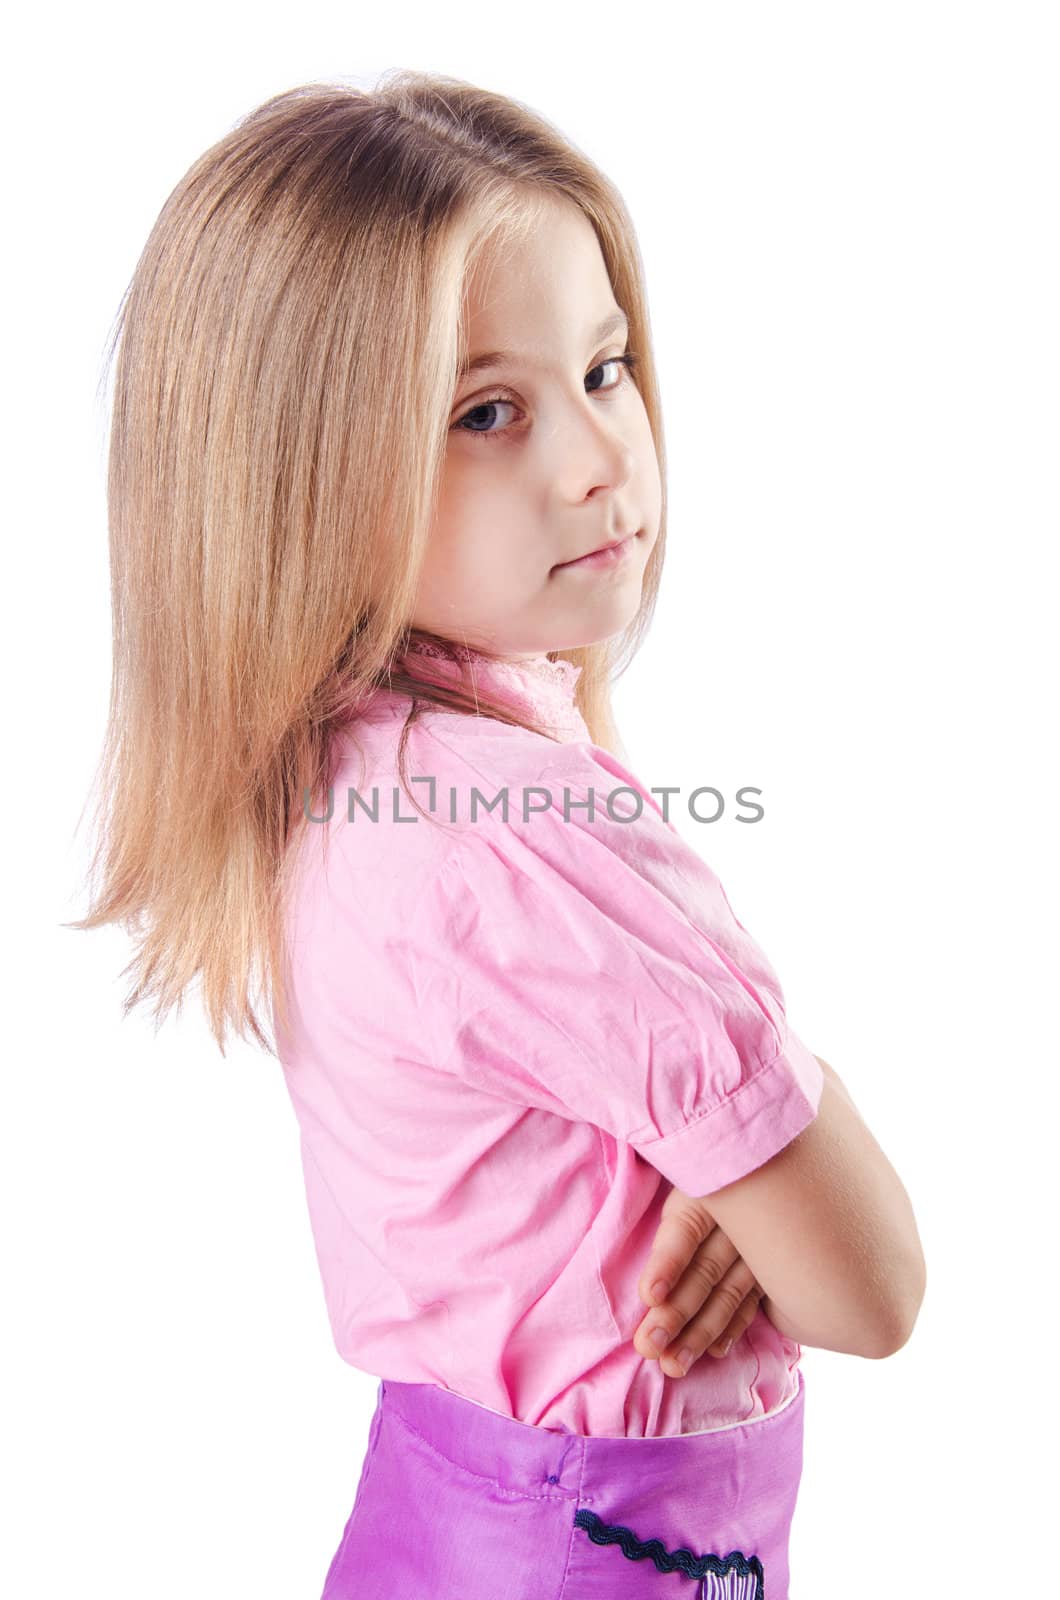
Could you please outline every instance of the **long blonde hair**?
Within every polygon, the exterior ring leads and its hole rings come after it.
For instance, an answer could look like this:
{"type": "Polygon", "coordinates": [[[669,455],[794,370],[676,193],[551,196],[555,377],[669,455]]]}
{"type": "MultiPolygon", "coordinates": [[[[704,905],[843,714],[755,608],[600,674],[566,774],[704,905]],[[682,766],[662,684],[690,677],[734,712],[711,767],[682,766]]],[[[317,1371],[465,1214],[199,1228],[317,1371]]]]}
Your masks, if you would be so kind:
{"type": "Polygon", "coordinates": [[[251,997],[255,980],[285,1020],[282,919],[291,844],[331,780],[330,749],[337,726],[355,727],[357,705],[380,683],[434,703],[522,722],[512,709],[407,677],[402,648],[418,634],[409,623],[444,457],[459,360],[466,354],[463,288],[481,250],[532,226],[537,205],[556,195],[576,204],[594,227],[617,301],[628,316],[638,384],[654,435],[664,488],[663,515],[636,619],[615,639],[560,654],[582,668],[577,700],[595,744],[620,752],[609,689],[638,647],[655,605],[665,538],[665,471],[662,429],[639,252],[623,200],[608,179],[549,123],[523,104],[451,77],[395,69],[370,92],[340,83],[311,83],[271,97],[198,158],[162,206],[121,303],[107,361],[118,347],[110,425],[107,489],[113,612],[113,667],[108,725],[98,770],[91,879],[102,878],[80,930],[117,922],[137,940],[125,1010],[154,998],[158,1024],[198,978],[208,1022],[223,1056],[228,1025],[276,1054],[251,997]]]}

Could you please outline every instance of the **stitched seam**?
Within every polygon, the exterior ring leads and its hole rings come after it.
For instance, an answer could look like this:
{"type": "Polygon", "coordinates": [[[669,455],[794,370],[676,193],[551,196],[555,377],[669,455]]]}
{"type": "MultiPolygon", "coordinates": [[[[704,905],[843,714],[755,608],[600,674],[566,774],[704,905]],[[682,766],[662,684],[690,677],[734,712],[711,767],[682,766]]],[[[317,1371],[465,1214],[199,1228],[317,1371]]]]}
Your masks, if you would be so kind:
{"type": "Polygon", "coordinates": [[[568,1501],[573,1500],[573,1496],[562,1493],[547,1493],[537,1494],[509,1489],[500,1484],[497,1480],[475,1472],[449,1457],[402,1416],[398,1412],[391,1413],[395,1420],[416,1437],[435,1455],[449,1466],[480,1484],[487,1484],[500,1494],[515,1499],[525,1500],[568,1501]]]}
{"type": "Polygon", "coordinates": [[[758,1080],[781,1064],[786,1054],[783,1043],[773,1058],[743,1082],[737,1090],[679,1127],[666,1134],[653,1136],[649,1139],[645,1139],[637,1132],[628,1137],[628,1142],[636,1144],[638,1148],[652,1146],[670,1139],[675,1140],[710,1117],[724,1111],[738,1101],[758,1080]]]}
{"type": "MultiPolygon", "coordinates": [[[[563,1573],[557,1595],[555,1600],[562,1600],[567,1587],[574,1544],[574,1538],[577,1525],[576,1520],[572,1518],[569,1535],[568,1550],[563,1573]]],[[[582,1502],[582,1491],[584,1480],[586,1452],[588,1452],[584,1441],[581,1448],[581,1457],[579,1475],[578,1493],[575,1503],[575,1518],[577,1514],[577,1508],[582,1502]]]]}
{"type": "MultiPolygon", "coordinates": [[[[595,1275],[603,1302],[615,1334],[621,1341],[624,1337],[615,1317],[608,1294],[603,1281],[602,1266],[595,1229],[591,1228],[589,1234],[590,1243],[592,1247],[595,1275]]],[[[606,1147],[602,1130],[596,1124],[592,1124],[597,1133],[600,1156],[606,1178],[608,1174],[608,1167],[606,1147]]]]}

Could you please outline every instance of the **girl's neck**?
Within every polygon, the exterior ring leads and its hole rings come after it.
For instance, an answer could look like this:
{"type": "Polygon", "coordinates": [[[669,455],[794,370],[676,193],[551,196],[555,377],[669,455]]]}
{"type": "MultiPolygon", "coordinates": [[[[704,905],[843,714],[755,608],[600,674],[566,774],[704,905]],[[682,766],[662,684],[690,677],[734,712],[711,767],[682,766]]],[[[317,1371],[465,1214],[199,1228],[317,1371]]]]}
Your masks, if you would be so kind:
{"type": "Polygon", "coordinates": [[[564,740],[589,739],[589,732],[576,703],[576,691],[582,668],[562,658],[551,659],[546,652],[522,656],[500,657],[464,643],[443,647],[426,640],[413,639],[408,646],[409,655],[432,658],[445,678],[464,682],[471,692],[487,687],[492,694],[528,713],[564,740]]]}

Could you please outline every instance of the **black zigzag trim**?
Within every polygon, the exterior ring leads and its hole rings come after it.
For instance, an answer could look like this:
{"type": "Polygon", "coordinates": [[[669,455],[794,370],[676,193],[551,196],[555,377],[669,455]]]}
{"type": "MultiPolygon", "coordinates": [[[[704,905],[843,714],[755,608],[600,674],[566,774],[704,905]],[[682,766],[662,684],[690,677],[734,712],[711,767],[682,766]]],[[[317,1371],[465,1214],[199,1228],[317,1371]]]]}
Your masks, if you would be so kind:
{"type": "Polygon", "coordinates": [[[763,1565],[757,1556],[747,1557],[737,1550],[723,1558],[710,1554],[696,1557],[684,1546],[671,1553],[657,1537],[643,1542],[626,1526],[604,1523],[600,1517],[587,1509],[575,1509],[574,1524],[585,1530],[594,1543],[602,1545],[618,1542],[624,1555],[631,1560],[651,1559],[660,1572],[680,1571],[691,1577],[704,1577],[709,1573],[721,1577],[734,1570],[740,1575],[754,1574],[755,1580],[755,1600],[764,1600],[763,1565]]]}

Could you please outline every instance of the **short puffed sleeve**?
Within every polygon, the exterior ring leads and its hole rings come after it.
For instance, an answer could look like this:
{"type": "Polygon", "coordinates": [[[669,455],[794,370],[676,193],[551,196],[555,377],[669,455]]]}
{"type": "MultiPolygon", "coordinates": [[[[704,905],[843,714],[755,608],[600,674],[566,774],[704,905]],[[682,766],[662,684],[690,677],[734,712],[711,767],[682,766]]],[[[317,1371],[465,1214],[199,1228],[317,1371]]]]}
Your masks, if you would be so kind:
{"type": "Polygon", "coordinates": [[[821,1064],[788,1027],[780,984],[767,958],[736,918],[715,874],[652,805],[636,821],[588,820],[585,789],[569,788],[550,808],[518,821],[470,827],[426,883],[401,938],[416,1001],[419,1038],[435,1067],[508,1101],[594,1124],[634,1148],[670,1182],[689,1194],[706,1195],[754,1170],[790,1142],[817,1114],[823,1085],[821,1064]]]}

